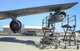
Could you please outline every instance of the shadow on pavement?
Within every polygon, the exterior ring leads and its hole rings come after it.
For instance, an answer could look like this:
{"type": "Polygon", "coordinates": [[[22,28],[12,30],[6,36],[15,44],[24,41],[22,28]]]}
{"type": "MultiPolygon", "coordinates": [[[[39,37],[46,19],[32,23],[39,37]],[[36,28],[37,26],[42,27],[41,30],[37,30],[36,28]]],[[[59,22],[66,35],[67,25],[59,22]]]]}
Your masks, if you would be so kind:
{"type": "Polygon", "coordinates": [[[11,37],[2,37],[4,38],[0,38],[0,42],[9,42],[20,43],[24,44],[31,45],[35,46],[35,42],[32,40],[28,40],[24,41],[26,40],[21,40],[11,37]]]}

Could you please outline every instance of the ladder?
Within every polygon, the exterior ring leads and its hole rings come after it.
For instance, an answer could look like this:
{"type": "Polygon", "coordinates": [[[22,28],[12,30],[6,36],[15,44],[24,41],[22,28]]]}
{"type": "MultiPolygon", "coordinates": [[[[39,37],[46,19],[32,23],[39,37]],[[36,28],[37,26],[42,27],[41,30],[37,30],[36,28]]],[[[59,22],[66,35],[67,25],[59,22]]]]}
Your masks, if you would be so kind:
{"type": "Polygon", "coordinates": [[[57,33],[56,35],[54,30],[55,30],[55,23],[50,23],[50,25],[48,25],[49,21],[48,21],[49,17],[46,17],[42,20],[42,30],[43,30],[43,34],[45,35],[43,37],[44,40],[43,40],[43,47],[45,43],[44,42],[46,40],[46,42],[50,42],[50,44],[53,44],[53,42],[55,42],[54,46],[55,45],[55,49],[57,49],[58,48],[58,44],[59,44],[57,33]],[[46,38],[47,37],[47,38],[46,38]],[[46,39],[47,39],[47,40],[46,39]]]}
{"type": "Polygon", "coordinates": [[[71,17],[68,14],[65,20],[62,21],[62,28],[63,28],[64,32],[65,35],[64,34],[63,43],[65,41],[65,46],[64,49],[66,49],[66,46],[67,46],[67,40],[70,46],[71,45],[71,41],[73,41],[75,45],[76,44],[76,39],[75,39],[76,36],[75,36],[75,28],[76,28],[76,15],[73,16],[71,17]],[[73,37],[73,40],[71,39],[73,37]],[[73,22],[72,24],[71,22],[73,22]],[[68,36],[67,34],[69,34],[68,36]],[[66,22],[65,22],[66,21],[66,22]],[[66,24],[65,23],[66,23],[66,24]]]}

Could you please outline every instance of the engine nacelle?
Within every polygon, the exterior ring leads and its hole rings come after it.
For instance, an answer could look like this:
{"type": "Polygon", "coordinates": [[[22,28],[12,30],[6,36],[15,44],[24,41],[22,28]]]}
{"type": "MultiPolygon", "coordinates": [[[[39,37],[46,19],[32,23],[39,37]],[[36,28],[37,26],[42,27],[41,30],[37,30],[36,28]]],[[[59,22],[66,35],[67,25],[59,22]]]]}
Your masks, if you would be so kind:
{"type": "Polygon", "coordinates": [[[61,12],[57,14],[54,19],[55,19],[55,22],[59,22],[64,21],[62,20],[66,17],[66,13],[65,12],[61,12]]]}
{"type": "Polygon", "coordinates": [[[17,33],[21,32],[22,26],[21,22],[18,20],[14,21],[11,21],[10,24],[10,28],[13,33],[17,33]]]}
{"type": "Polygon", "coordinates": [[[50,19],[51,22],[56,23],[54,22],[59,22],[64,21],[62,20],[66,17],[66,13],[62,11],[63,12],[55,12],[53,16],[52,14],[52,17],[50,19]]]}

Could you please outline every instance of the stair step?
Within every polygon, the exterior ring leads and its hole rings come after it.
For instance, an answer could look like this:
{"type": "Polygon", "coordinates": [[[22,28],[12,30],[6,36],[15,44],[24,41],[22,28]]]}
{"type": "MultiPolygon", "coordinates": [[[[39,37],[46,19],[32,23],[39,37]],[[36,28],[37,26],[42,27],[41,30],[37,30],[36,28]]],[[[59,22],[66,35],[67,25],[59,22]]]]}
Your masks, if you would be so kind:
{"type": "Polygon", "coordinates": [[[45,27],[41,29],[50,30],[53,28],[45,27]]]}

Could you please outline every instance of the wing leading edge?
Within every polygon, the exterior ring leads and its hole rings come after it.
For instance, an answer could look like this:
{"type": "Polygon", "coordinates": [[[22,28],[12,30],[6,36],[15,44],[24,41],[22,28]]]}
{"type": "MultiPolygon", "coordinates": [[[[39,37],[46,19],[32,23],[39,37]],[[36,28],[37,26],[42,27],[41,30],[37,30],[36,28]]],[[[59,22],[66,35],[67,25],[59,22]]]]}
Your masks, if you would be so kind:
{"type": "Polygon", "coordinates": [[[43,6],[30,8],[19,9],[15,10],[6,11],[0,12],[0,19],[4,19],[9,18],[10,15],[14,15],[18,17],[23,16],[25,16],[35,14],[43,13],[55,11],[59,9],[60,10],[65,10],[70,8],[77,4],[79,2],[73,2],[75,3],[71,3],[61,4],[53,5],[43,6]]]}

